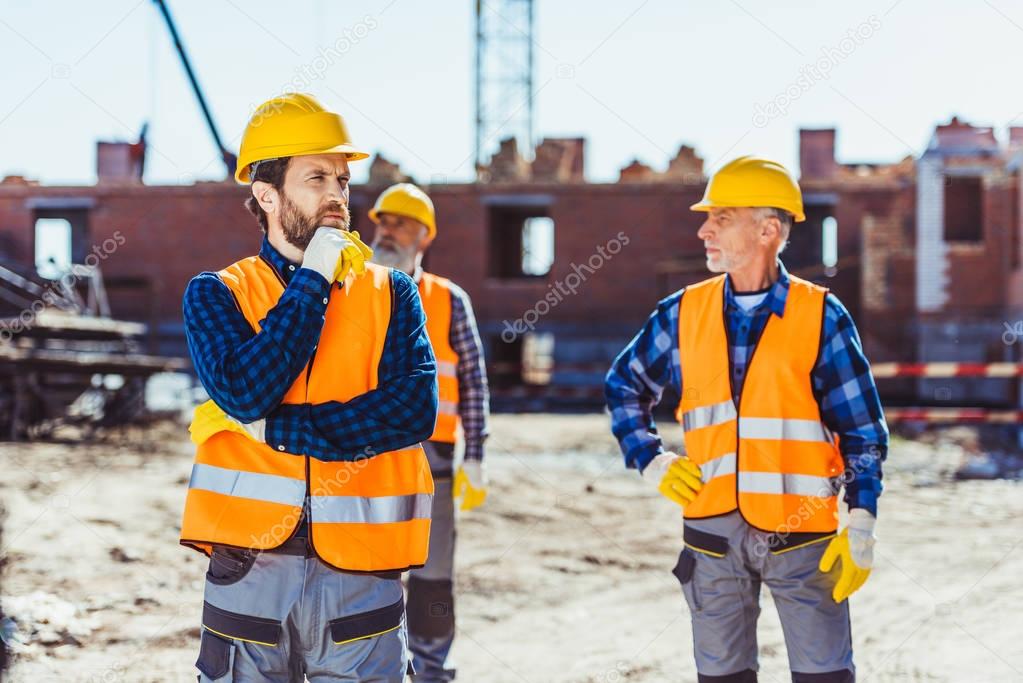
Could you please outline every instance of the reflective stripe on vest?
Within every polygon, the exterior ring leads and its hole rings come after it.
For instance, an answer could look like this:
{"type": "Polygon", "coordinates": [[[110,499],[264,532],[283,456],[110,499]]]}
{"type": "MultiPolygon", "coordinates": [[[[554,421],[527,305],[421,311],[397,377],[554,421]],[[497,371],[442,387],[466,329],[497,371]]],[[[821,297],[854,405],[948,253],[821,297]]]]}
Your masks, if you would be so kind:
{"type": "Polygon", "coordinates": [[[189,489],[199,489],[225,495],[293,506],[301,506],[304,498],[306,485],[304,478],[300,480],[277,475],[241,471],[199,463],[194,463],[189,484],[189,489]]]}
{"type": "MultiPolygon", "coordinates": [[[[197,448],[182,524],[181,542],[208,553],[213,543],[256,549],[273,549],[288,540],[301,518],[304,499],[309,495],[311,545],[321,560],[338,569],[357,571],[401,570],[426,564],[433,484],[425,454],[419,444],[396,451],[363,454],[329,462],[286,452],[228,430],[215,435],[197,448]]],[[[316,355],[285,393],[282,404],[317,404],[333,401],[346,402],[377,387],[377,371],[390,318],[391,270],[369,263],[363,277],[349,276],[342,287],[332,285],[316,355]]],[[[284,283],[272,266],[258,256],[240,261],[219,273],[254,332],[284,292],[284,283]]]]}
{"type": "Polygon", "coordinates": [[[427,319],[427,332],[433,348],[437,363],[438,399],[438,417],[434,432],[429,440],[450,443],[455,443],[459,419],[458,413],[459,395],[457,373],[458,355],[450,345],[452,308],[451,299],[451,284],[449,280],[423,271],[419,284],[419,290],[427,319]]]}
{"type": "Polygon", "coordinates": [[[732,452],[717,457],[704,462],[700,465],[701,473],[701,478],[704,483],[708,483],[713,479],[730,475],[735,475],[736,471],[736,454],[732,452]]]}
{"type": "Polygon", "coordinates": [[[704,488],[684,512],[687,519],[720,515],[737,509],[752,526],[771,532],[831,532],[837,528],[837,479],[843,467],[836,439],[823,423],[813,392],[810,375],[817,358],[827,290],[792,276],[783,317],[771,314],[750,361],[737,408],[733,401],[724,305],[725,276],[718,276],[687,288],[679,306],[679,348],[684,391],[675,415],[685,430],[685,443],[687,455],[701,467],[704,488]]]}
{"type": "Polygon", "coordinates": [[[690,431],[704,427],[721,424],[731,420],[735,420],[737,416],[735,405],[730,397],[727,401],[705,406],[693,408],[684,413],[682,422],[685,430],[690,431]]]}
{"type": "Polygon", "coordinates": [[[834,437],[825,425],[818,420],[809,420],[755,417],[740,417],[739,422],[739,430],[743,437],[749,439],[764,439],[798,441],[813,441],[827,443],[833,443],[834,437]]]}
{"type": "Polygon", "coordinates": [[[311,519],[315,522],[338,523],[386,524],[412,519],[429,519],[431,515],[432,496],[424,494],[412,494],[401,496],[358,497],[354,496],[312,496],[310,504],[311,519]]]}

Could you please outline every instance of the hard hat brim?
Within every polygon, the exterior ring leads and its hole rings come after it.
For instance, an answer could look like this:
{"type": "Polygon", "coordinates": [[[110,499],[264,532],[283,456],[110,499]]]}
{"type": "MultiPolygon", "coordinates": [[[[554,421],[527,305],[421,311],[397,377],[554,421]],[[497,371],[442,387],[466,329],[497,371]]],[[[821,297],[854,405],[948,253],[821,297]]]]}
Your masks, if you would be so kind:
{"type": "MultiPolygon", "coordinates": [[[[740,208],[744,207],[755,208],[747,204],[731,204],[720,202],[712,202],[707,200],[703,200],[690,206],[690,210],[700,212],[709,212],[715,208],[740,208]]],[[[805,213],[801,211],[793,214],[793,218],[794,222],[801,222],[805,221],[805,213]]],[[[756,206],[772,207],[776,207],[776,204],[767,200],[762,204],[756,206]]]]}
{"type": "MultiPolygon", "coordinates": [[[[320,155],[323,154],[346,154],[346,161],[356,161],[365,159],[369,157],[369,153],[363,151],[348,143],[344,143],[330,148],[305,151],[298,153],[286,154],[279,157],[266,157],[269,158],[277,158],[320,155]]],[[[235,176],[236,181],[241,184],[249,184],[251,181],[249,169],[252,163],[266,159],[255,159],[236,169],[235,176]]]]}
{"type": "Polygon", "coordinates": [[[423,222],[421,217],[409,212],[404,212],[397,210],[379,210],[374,207],[368,211],[368,216],[375,225],[380,223],[379,216],[386,213],[401,216],[415,220],[423,224],[428,229],[428,238],[432,238],[436,236],[436,225],[430,222],[423,222]]]}

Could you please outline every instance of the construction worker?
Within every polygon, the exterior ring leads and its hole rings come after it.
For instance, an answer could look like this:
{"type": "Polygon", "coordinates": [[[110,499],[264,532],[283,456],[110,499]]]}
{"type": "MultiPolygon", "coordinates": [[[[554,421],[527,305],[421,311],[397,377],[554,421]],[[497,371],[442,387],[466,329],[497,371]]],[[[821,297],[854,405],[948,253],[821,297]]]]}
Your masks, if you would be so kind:
{"type": "Polygon", "coordinates": [[[485,439],[487,435],[488,389],[482,347],[470,299],[465,291],[447,279],[424,271],[420,262],[438,233],[432,200],[416,185],[401,183],[384,190],[369,213],[377,228],[373,245],[374,261],[411,275],[416,282],[427,315],[427,329],[437,361],[439,405],[436,429],[424,444],[436,486],[433,508],[429,558],[426,566],[410,572],[408,583],[408,612],[410,641],[416,672],[415,681],[452,681],[456,673],[448,655],[454,639],[453,570],[455,535],[454,497],[460,498],[462,511],[482,505],[487,493],[487,479],[483,461],[485,439]],[[464,436],[464,457],[452,480],[455,441],[460,422],[464,436]]]}
{"type": "Polygon", "coordinates": [[[273,99],[256,109],[243,135],[235,179],[252,187],[246,205],[265,232],[259,252],[214,273],[202,273],[191,280],[184,295],[184,319],[188,344],[197,374],[212,399],[198,408],[190,431],[198,447],[187,494],[180,543],[208,554],[199,659],[200,681],[404,681],[409,665],[401,572],[426,563],[433,485],[424,451],[419,444],[434,429],[437,401],[435,364],[415,283],[403,272],[369,263],[371,252],[349,228],[349,162],[368,156],[352,144],[344,120],[309,95],[295,94],[273,99]]]}
{"type": "Polygon", "coordinates": [[[758,680],[756,628],[761,583],[769,586],[782,623],[793,681],[822,683],[854,681],[848,598],[867,579],[872,565],[875,522],[888,434],[875,385],[852,319],[838,299],[826,289],[787,273],[779,258],[793,223],[805,220],[800,188],[783,166],[765,159],[745,156],[726,164],[709,180],[703,200],[690,208],[708,215],[696,234],[705,243],[707,268],[718,275],[685,288],[662,300],[643,328],[615,360],[604,385],[614,432],[629,466],[638,469],[663,495],[684,509],[684,547],[674,570],[691,612],[696,664],[700,682],[746,682],[758,680]],[[651,413],[668,385],[681,397],[675,413],[684,428],[684,448],[679,454],[664,450],[651,413]],[[838,534],[838,491],[843,483],[850,512],[846,527],[838,534]]]}

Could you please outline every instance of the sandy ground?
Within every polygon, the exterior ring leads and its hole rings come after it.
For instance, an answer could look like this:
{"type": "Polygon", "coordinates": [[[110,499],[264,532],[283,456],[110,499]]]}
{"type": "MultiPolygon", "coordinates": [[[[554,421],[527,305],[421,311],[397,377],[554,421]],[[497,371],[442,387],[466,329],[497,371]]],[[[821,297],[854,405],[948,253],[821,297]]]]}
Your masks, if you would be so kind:
{"type": "MultiPolygon", "coordinates": [[[[671,570],[680,547],[680,518],[675,508],[648,489],[634,473],[624,471],[604,416],[496,415],[488,454],[493,488],[486,506],[461,518],[457,566],[459,632],[455,650],[461,680],[474,682],[695,681],[688,613],[671,570]]],[[[184,428],[167,424],[121,435],[115,443],[86,445],[42,444],[0,446],[0,499],[6,507],[4,605],[18,620],[23,641],[10,681],[193,681],[205,560],[175,542],[192,452],[184,428]]],[[[852,601],[855,648],[860,681],[1023,681],[1023,484],[1009,480],[956,482],[949,476],[963,456],[956,447],[901,441],[894,446],[888,464],[874,575],[852,601]]],[[[789,681],[783,636],[768,593],[760,625],[761,681],[789,681]]],[[[677,428],[665,426],[669,439],[677,438],[677,428]]]]}

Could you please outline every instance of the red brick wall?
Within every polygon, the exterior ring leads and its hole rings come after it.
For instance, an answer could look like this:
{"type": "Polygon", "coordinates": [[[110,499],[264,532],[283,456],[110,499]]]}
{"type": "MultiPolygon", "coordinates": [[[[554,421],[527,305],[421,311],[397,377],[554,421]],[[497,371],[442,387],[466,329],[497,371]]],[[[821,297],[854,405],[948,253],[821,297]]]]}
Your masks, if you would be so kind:
{"type": "MultiPolygon", "coordinates": [[[[482,323],[499,328],[501,321],[518,319],[550,291],[548,286],[572,273],[572,263],[582,266],[603,247],[623,233],[621,252],[610,258],[578,288],[576,296],[565,297],[544,316],[543,324],[596,329],[637,329],[660,298],[683,285],[707,276],[696,232],[702,217],[687,208],[703,194],[701,186],[666,183],[636,184],[533,184],[523,185],[448,185],[429,188],[438,212],[438,237],[428,257],[427,267],[454,280],[470,293],[482,323]],[[555,263],[548,279],[508,282],[488,277],[488,196],[549,195],[549,214],[555,222],[555,263]]],[[[178,187],[117,186],[77,187],[0,186],[0,251],[29,265],[32,260],[33,212],[25,206],[30,198],[91,197],[96,203],[90,214],[88,244],[99,245],[119,232],[125,241],[102,264],[115,316],[164,325],[171,332],[180,322],[181,297],[188,279],[201,270],[215,270],[257,250],[262,234],[242,205],[248,189],[231,184],[212,183],[178,187]],[[147,282],[146,288],[133,290],[117,285],[127,279],[147,282]]],[[[894,179],[851,182],[838,178],[805,182],[807,191],[836,193],[841,271],[825,280],[852,311],[869,346],[886,356],[911,353],[905,342],[906,321],[912,317],[914,297],[913,249],[915,189],[911,181],[894,179]],[[876,230],[887,231],[882,264],[884,297],[870,310],[861,305],[863,263],[862,236],[865,217],[872,216],[876,230]]],[[[1003,308],[1023,278],[1018,270],[1010,280],[1012,229],[1020,230],[1018,181],[1013,177],[987,187],[984,195],[985,243],[952,253],[949,315],[989,315],[1003,308]]],[[[352,196],[354,224],[369,242],[374,231],[365,213],[381,188],[356,186],[352,196]]],[[[800,225],[795,226],[792,239],[798,240],[800,225]]]]}

